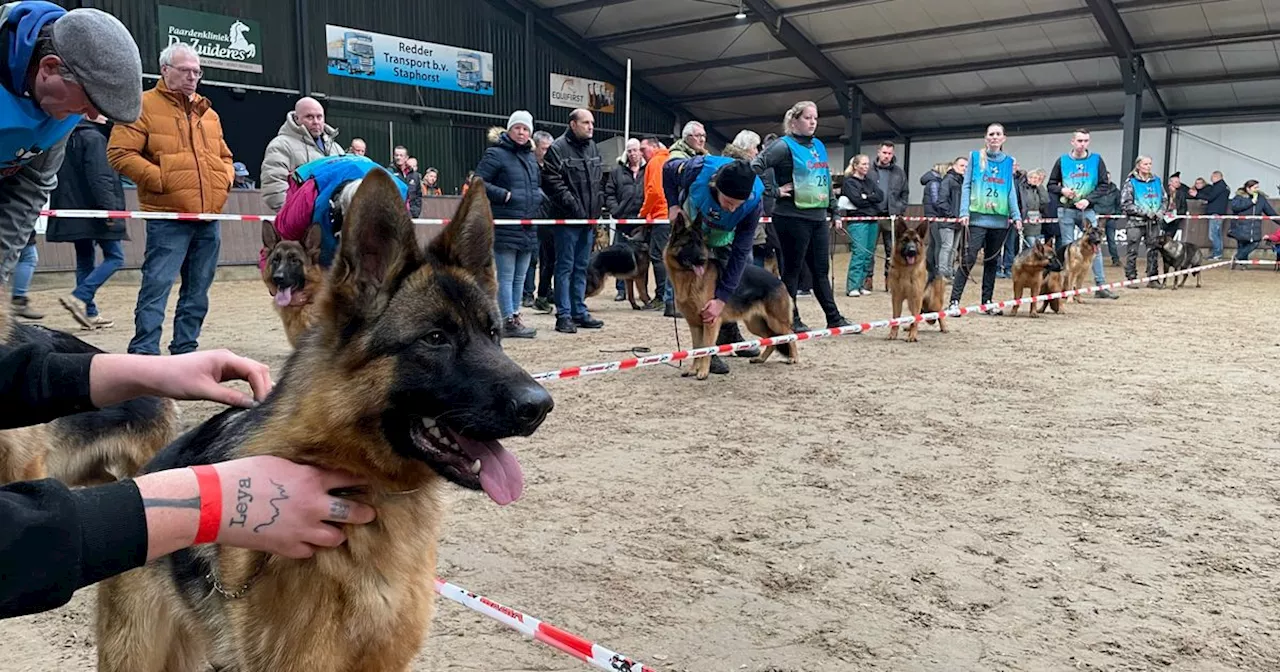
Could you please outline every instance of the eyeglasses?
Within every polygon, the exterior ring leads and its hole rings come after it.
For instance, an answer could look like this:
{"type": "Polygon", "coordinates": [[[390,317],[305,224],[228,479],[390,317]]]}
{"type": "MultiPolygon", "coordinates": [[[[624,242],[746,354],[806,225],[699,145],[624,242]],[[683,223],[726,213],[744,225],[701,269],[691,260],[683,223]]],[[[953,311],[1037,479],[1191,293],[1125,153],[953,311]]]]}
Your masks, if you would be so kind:
{"type": "Polygon", "coordinates": [[[172,66],[165,66],[171,69],[176,70],[186,77],[201,79],[203,76],[203,72],[200,68],[172,66]]]}

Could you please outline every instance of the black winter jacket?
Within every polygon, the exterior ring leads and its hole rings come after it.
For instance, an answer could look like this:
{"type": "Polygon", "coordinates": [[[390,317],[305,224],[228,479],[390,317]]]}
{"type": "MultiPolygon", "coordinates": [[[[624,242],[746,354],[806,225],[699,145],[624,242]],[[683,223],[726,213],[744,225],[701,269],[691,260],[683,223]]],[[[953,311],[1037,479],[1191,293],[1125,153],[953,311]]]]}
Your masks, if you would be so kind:
{"type": "MultiPolygon", "coordinates": [[[[487,149],[475,171],[475,175],[483,180],[494,218],[533,219],[539,216],[543,196],[540,187],[540,170],[533,152],[533,141],[518,145],[503,131],[496,139],[495,144],[487,149]]],[[[494,248],[498,250],[538,251],[536,227],[517,225],[496,225],[494,236],[494,248]]]]}
{"type": "MultiPolygon", "coordinates": [[[[50,196],[50,207],[54,209],[125,210],[125,199],[120,175],[108,165],[106,154],[109,126],[82,120],[73,130],[67,141],[65,158],[57,176],[58,185],[50,196]]],[[[50,242],[72,242],[80,240],[128,240],[125,220],[119,219],[50,217],[45,238],[50,242]]]]}
{"type": "Polygon", "coordinates": [[[1229,202],[1231,198],[1231,191],[1224,181],[1217,181],[1198,191],[1196,195],[1189,198],[1206,201],[1205,214],[1212,215],[1222,215],[1228,213],[1229,202]]]}
{"type": "MultiPolygon", "coordinates": [[[[849,211],[845,216],[871,217],[878,216],[883,207],[884,194],[868,173],[867,178],[859,178],[855,176],[845,176],[841,189],[841,195],[847,198],[853,206],[853,210],[849,211]]],[[[867,222],[873,224],[877,222],[867,222]]]]}
{"type": "MultiPolygon", "coordinates": [[[[1260,192],[1254,197],[1241,190],[1237,190],[1235,197],[1230,202],[1231,214],[1238,215],[1264,215],[1270,217],[1278,217],[1276,212],[1264,194],[1260,192]]],[[[1232,223],[1229,234],[1231,238],[1246,244],[1262,240],[1262,220],[1256,219],[1238,220],[1232,223]]]]}
{"type": "Polygon", "coordinates": [[[550,202],[549,213],[551,218],[564,219],[581,219],[598,218],[602,216],[604,203],[602,185],[604,165],[593,139],[580,140],[567,128],[565,133],[555,140],[546,153],[541,177],[543,190],[550,202]]]}
{"type": "MultiPolygon", "coordinates": [[[[934,207],[941,217],[954,218],[958,216],[963,184],[964,175],[951,168],[942,180],[939,187],[939,199],[934,207]]],[[[942,222],[941,227],[953,229],[958,228],[958,223],[952,222],[942,222]]]]}
{"type": "Polygon", "coordinates": [[[937,207],[941,194],[941,186],[944,176],[940,174],[935,170],[931,169],[922,175],[920,179],[920,184],[924,187],[922,200],[924,209],[925,216],[936,217],[943,217],[947,216],[940,212],[937,207]]]}
{"type": "MultiPolygon", "coordinates": [[[[881,167],[874,156],[871,161],[871,167],[868,177],[880,185],[884,185],[882,189],[885,193],[885,198],[880,207],[880,214],[895,215],[901,215],[905,214],[909,198],[909,189],[905,172],[899,164],[896,155],[888,166],[881,167]],[[882,173],[887,173],[882,180],[882,173]]],[[[887,221],[883,221],[881,227],[886,229],[889,225],[887,221]]]]}
{"type": "Polygon", "coordinates": [[[643,165],[634,175],[626,164],[614,166],[604,190],[605,207],[614,218],[634,218],[638,217],[643,201],[644,178],[645,170],[643,165]]]}

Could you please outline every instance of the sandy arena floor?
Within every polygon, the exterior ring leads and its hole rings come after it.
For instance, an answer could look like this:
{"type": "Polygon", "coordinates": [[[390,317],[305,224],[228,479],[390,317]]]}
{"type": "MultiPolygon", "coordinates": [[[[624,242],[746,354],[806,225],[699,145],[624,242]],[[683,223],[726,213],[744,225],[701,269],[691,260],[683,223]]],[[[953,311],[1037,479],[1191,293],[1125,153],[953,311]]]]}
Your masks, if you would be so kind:
{"type": "MultiPolygon", "coordinates": [[[[699,383],[666,366],[548,384],[558,407],[534,438],[508,442],[525,465],[526,497],[499,509],[481,494],[453,490],[438,572],[449,580],[641,660],[664,672],[875,670],[1280,670],[1280,447],[1276,427],[1279,274],[1210,272],[1199,291],[1127,290],[1119,301],[1092,301],[1044,319],[972,317],[952,320],[948,336],[924,327],[919,344],[887,343],[885,330],[805,344],[799,366],[731,360],[732,374],[699,383]]],[[[443,600],[416,671],[579,670],[585,665],[443,600]]],[[[590,304],[606,329],[569,336],[553,333],[551,316],[532,316],[540,338],[507,343],[512,356],[533,371],[623,358],[617,351],[645,345],[657,353],[675,349],[672,322],[604,297],[590,304]]],[[[0,623],[0,672],[93,669],[92,588],[59,611],[0,623]]],[[[265,290],[255,281],[216,284],[202,346],[230,348],[280,367],[289,351],[265,290]]],[[[132,332],[133,287],[122,283],[103,290],[98,303],[122,323],[87,340],[122,352],[132,332]]],[[[847,316],[861,320],[889,316],[887,293],[839,301],[847,316]]],[[[52,327],[73,328],[52,291],[32,297],[52,327]]],[[[215,411],[210,404],[187,404],[185,417],[194,423],[215,411]]],[[[817,303],[810,297],[800,307],[811,326],[822,327],[817,303]]],[[[971,284],[964,303],[977,303],[978,287],[971,284]]]]}

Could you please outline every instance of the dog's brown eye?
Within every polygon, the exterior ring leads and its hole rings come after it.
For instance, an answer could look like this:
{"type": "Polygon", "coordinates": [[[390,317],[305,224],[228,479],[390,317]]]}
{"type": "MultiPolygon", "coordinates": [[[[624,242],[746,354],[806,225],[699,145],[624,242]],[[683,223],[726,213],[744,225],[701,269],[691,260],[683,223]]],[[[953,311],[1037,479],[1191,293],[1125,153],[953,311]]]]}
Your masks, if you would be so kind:
{"type": "Polygon", "coordinates": [[[496,327],[492,327],[490,331],[490,335],[491,339],[496,340],[499,338],[499,331],[496,327]]]}
{"type": "Polygon", "coordinates": [[[446,334],[441,330],[434,330],[427,333],[424,339],[429,344],[435,346],[445,345],[448,341],[446,334]]]}

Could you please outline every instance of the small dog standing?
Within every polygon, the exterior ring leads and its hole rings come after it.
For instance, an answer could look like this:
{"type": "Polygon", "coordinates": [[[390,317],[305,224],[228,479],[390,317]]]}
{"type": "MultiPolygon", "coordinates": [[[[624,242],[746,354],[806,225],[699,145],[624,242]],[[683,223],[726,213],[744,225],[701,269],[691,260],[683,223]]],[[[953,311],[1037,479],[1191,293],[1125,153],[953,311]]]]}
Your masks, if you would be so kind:
{"type": "MultiPolygon", "coordinates": [[[[1180,271],[1199,266],[1204,263],[1203,251],[1195,244],[1176,240],[1165,232],[1156,237],[1154,244],[1164,260],[1166,274],[1171,270],[1180,271]]],[[[1189,275],[1194,275],[1196,279],[1196,288],[1201,287],[1201,273],[1197,271],[1173,279],[1170,289],[1175,290],[1180,286],[1186,284],[1189,275]]]]}
{"type": "MultiPolygon", "coordinates": [[[[1047,275],[1046,270],[1052,265],[1056,265],[1056,257],[1051,243],[1047,243],[1042,240],[1025,250],[1016,257],[1012,269],[1014,299],[1022,299],[1023,289],[1029,289],[1031,298],[1030,309],[1030,316],[1034,318],[1039,316],[1034,298],[1040,295],[1047,275]]],[[[1020,305],[1015,304],[1009,314],[1014,317],[1018,312],[1020,305]]]]}

